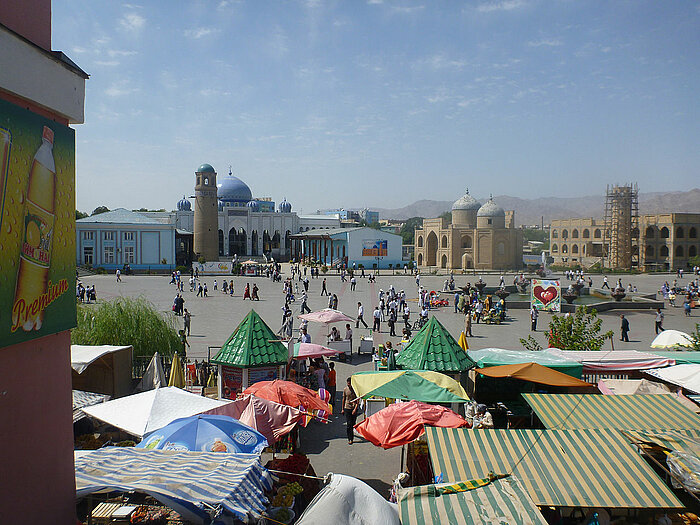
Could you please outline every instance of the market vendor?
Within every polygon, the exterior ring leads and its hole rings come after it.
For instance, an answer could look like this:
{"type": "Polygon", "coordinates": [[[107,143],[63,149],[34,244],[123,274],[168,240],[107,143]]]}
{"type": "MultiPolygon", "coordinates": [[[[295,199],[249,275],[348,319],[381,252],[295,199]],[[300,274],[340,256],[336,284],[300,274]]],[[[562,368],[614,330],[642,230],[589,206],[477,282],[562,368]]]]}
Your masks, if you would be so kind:
{"type": "Polygon", "coordinates": [[[474,416],[473,421],[472,428],[477,429],[481,429],[494,428],[493,419],[491,413],[487,409],[486,405],[482,404],[478,404],[476,408],[476,413],[474,416]]]}

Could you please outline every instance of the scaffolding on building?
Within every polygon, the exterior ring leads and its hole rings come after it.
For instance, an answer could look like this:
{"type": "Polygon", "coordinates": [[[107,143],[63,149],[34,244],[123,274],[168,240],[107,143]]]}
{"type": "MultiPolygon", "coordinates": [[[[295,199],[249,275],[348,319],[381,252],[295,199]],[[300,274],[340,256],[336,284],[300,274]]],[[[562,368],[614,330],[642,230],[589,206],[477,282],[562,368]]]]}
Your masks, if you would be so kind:
{"type": "Polygon", "coordinates": [[[614,269],[630,269],[639,267],[639,211],[638,188],[636,183],[627,185],[608,185],[606,193],[605,214],[605,225],[604,246],[608,246],[607,257],[607,267],[614,269]]]}

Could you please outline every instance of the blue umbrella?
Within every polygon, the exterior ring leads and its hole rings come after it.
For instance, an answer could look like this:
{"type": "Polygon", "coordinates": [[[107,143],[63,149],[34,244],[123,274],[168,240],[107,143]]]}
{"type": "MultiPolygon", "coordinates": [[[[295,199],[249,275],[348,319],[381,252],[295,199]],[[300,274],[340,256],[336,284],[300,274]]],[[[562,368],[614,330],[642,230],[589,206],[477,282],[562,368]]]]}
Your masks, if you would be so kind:
{"type": "Polygon", "coordinates": [[[212,452],[225,452],[259,454],[268,444],[266,438],[256,430],[231,417],[225,416],[201,414],[174,420],[166,426],[145,435],[142,441],[136,447],[145,449],[203,451],[212,452]]]}

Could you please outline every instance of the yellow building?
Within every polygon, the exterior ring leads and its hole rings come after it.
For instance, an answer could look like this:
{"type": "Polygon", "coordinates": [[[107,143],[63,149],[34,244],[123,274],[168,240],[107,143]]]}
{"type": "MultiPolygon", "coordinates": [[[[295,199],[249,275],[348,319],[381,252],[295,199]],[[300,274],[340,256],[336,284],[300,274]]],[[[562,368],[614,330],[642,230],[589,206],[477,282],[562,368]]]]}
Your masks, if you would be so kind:
{"type": "Polygon", "coordinates": [[[513,269],[522,267],[523,239],[522,230],[515,228],[514,211],[505,211],[495,203],[491,197],[483,206],[466,191],[465,195],[455,202],[452,207],[452,222],[448,223],[445,218],[424,219],[422,227],[415,230],[415,258],[419,267],[424,268],[436,267],[453,270],[482,269],[513,269]]]}

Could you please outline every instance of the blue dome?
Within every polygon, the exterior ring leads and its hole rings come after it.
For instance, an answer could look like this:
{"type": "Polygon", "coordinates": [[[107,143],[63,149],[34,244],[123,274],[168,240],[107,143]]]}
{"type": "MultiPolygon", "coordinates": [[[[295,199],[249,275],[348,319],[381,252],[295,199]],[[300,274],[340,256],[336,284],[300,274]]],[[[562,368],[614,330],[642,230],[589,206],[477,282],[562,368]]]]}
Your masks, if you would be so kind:
{"type": "Polygon", "coordinates": [[[252,200],[252,193],[249,187],[242,181],[229,172],[228,176],[222,178],[217,185],[218,189],[218,197],[222,202],[230,204],[246,204],[252,200]]]}
{"type": "Polygon", "coordinates": [[[224,203],[220,200],[218,202],[218,211],[223,211],[224,207],[224,203]]]}
{"type": "Polygon", "coordinates": [[[204,163],[197,169],[196,173],[215,173],[214,169],[210,164],[204,163]]]}
{"type": "Polygon", "coordinates": [[[191,211],[191,205],[190,201],[186,199],[184,195],[183,194],[183,198],[177,203],[177,210],[180,211],[191,211]]]}
{"type": "Polygon", "coordinates": [[[280,204],[279,203],[278,209],[280,213],[291,213],[292,209],[292,205],[284,199],[280,204]]]}
{"type": "Polygon", "coordinates": [[[251,212],[258,212],[260,208],[259,202],[255,200],[252,200],[247,203],[247,205],[251,212]]]}

